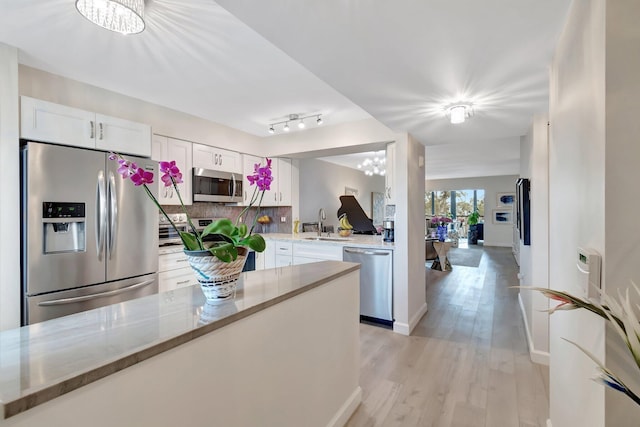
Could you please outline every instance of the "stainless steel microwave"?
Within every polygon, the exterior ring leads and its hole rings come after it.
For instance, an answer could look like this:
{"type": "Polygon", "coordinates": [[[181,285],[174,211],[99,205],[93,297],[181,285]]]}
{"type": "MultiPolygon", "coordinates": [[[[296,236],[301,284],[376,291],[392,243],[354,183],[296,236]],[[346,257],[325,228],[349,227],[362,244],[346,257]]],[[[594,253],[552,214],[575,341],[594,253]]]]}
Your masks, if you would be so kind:
{"type": "Polygon", "coordinates": [[[242,186],[243,176],[239,174],[200,168],[193,168],[193,179],[192,183],[193,193],[193,201],[216,202],[227,202],[225,203],[240,202],[242,199],[242,186]]]}

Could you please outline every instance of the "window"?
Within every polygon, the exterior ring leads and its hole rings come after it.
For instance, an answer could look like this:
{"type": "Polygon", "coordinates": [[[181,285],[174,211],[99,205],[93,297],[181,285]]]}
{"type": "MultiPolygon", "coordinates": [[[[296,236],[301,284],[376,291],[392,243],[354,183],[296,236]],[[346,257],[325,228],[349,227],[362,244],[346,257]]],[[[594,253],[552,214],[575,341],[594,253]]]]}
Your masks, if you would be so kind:
{"type": "Polygon", "coordinates": [[[485,193],[483,189],[470,189],[468,190],[425,192],[425,213],[427,217],[436,216],[445,216],[453,218],[462,218],[466,219],[475,209],[480,214],[481,220],[484,216],[484,199],[485,193]]]}

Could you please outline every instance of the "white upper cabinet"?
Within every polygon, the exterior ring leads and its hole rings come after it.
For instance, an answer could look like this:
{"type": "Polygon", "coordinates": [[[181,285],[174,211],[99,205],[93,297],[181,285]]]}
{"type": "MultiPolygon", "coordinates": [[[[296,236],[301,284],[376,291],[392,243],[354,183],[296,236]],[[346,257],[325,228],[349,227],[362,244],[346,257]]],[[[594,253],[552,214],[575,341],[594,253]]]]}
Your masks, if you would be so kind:
{"type": "MultiPolygon", "coordinates": [[[[168,161],[175,160],[177,166],[183,175],[183,182],[177,185],[181,197],[185,205],[192,205],[192,143],[187,141],[176,139],[154,134],[152,142],[152,159],[158,161],[168,161]]],[[[158,201],[164,205],[179,205],[180,201],[178,195],[172,187],[165,187],[159,176],[155,179],[158,183],[158,201]]]]}
{"type": "Polygon", "coordinates": [[[265,194],[263,206],[292,206],[292,167],[290,159],[278,158],[272,158],[272,174],[274,179],[271,185],[271,190],[265,194]]]}
{"type": "Polygon", "coordinates": [[[396,147],[396,143],[389,143],[386,148],[386,163],[385,186],[385,203],[389,205],[396,205],[395,192],[395,167],[396,147]]]}
{"type": "Polygon", "coordinates": [[[148,125],[108,116],[28,97],[21,96],[21,138],[31,140],[110,151],[147,157],[151,156],[151,129],[148,125]]]}
{"type": "MultiPolygon", "coordinates": [[[[247,176],[254,174],[254,165],[262,163],[264,166],[264,160],[263,158],[246,154],[243,154],[242,159],[243,157],[243,198],[241,204],[243,206],[248,206],[254,191],[255,186],[251,186],[250,182],[248,181],[247,176]]],[[[268,197],[268,194],[265,194],[265,197],[268,197]]],[[[266,206],[265,202],[262,204],[266,206]]]]}
{"type": "Polygon", "coordinates": [[[277,184],[278,194],[278,200],[277,202],[278,206],[292,206],[292,167],[290,159],[277,159],[277,176],[278,180],[277,184]]]}
{"type": "Polygon", "coordinates": [[[243,169],[242,158],[241,153],[209,146],[201,144],[193,143],[193,167],[241,174],[243,169]]]}

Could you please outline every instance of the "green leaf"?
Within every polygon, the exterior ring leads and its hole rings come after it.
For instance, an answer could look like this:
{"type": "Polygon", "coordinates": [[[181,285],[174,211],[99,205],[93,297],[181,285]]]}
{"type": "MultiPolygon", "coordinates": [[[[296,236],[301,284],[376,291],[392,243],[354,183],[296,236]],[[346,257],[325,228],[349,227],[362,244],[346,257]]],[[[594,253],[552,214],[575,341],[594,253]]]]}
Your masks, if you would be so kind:
{"type": "Polygon", "coordinates": [[[198,242],[197,238],[192,234],[187,232],[180,232],[180,236],[187,250],[197,250],[201,249],[198,242]]]}
{"type": "Polygon", "coordinates": [[[255,234],[254,234],[245,239],[247,240],[247,244],[249,247],[257,252],[263,252],[266,248],[266,243],[264,239],[261,235],[255,234]]]}
{"type": "Polygon", "coordinates": [[[239,235],[242,239],[243,238],[247,235],[248,231],[248,228],[246,224],[245,223],[241,223],[239,227],[239,235]]]}
{"type": "Polygon", "coordinates": [[[202,233],[202,237],[211,234],[220,234],[229,237],[233,236],[234,229],[237,229],[229,219],[224,218],[215,221],[206,226],[202,233]]]}
{"type": "Polygon", "coordinates": [[[237,259],[238,253],[237,248],[231,243],[223,243],[218,245],[214,246],[209,249],[210,252],[219,259],[224,262],[230,262],[237,259]]]}

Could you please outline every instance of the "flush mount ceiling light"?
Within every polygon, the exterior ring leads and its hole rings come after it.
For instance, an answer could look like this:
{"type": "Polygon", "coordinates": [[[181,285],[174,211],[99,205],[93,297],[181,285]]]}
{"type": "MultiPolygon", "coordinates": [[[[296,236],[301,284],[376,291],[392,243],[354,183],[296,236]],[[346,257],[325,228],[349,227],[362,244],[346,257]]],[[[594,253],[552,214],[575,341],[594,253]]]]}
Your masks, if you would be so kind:
{"type": "Polygon", "coordinates": [[[463,123],[468,118],[472,117],[474,113],[473,106],[471,103],[461,102],[451,104],[445,107],[445,113],[450,120],[451,124],[458,124],[463,123]]]}
{"type": "Polygon", "coordinates": [[[386,158],[378,155],[374,153],[374,158],[365,158],[365,160],[357,165],[357,168],[361,170],[368,176],[378,175],[383,176],[386,174],[386,158]]]}
{"type": "Polygon", "coordinates": [[[76,0],[76,9],[86,18],[95,24],[108,30],[124,34],[136,34],[141,32],[145,29],[144,14],[144,0],[76,0]]]}
{"type": "Polygon", "coordinates": [[[323,122],[320,114],[316,114],[302,117],[297,114],[289,114],[288,119],[283,121],[277,122],[270,124],[268,130],[270,134],[274,134],[276,130],[275,127],[279,125],[284,124],[282,130],[285,132],[289,132],[290,128],[289,126],[289,122],[298,122],[298,128],[303,129],[306,127],[304,120],[310,118],[316,118],[316,123],[319,127],[323,122]]]}

